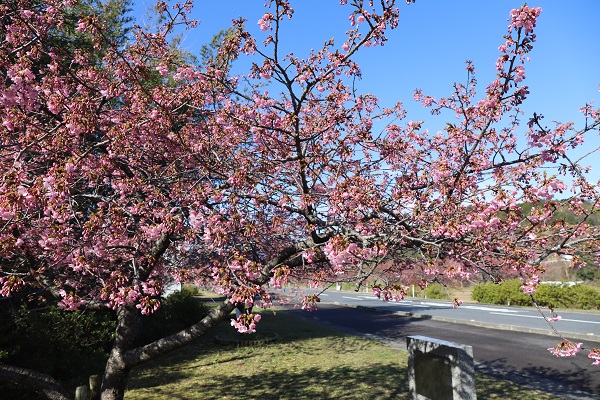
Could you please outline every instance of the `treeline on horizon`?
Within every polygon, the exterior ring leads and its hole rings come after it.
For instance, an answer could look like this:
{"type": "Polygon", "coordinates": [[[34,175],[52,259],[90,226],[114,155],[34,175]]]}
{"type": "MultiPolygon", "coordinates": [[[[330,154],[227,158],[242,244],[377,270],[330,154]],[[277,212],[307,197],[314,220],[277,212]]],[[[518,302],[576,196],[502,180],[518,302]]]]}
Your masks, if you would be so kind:
{"type": "MultiPolygon", "coordinates": [[[[584,215],[577,215],[571,210],[569,208],[565,201],[558,200],[554,201],[556,209],[552,218],[552,221],[564,221],[566,224],[573,225],[577,224],[582,221],[584,215]]],[[[531,211],[533,207],[543,207],[544,202],[540,202],[536,203],[522,203],[518,205],[523,211],[523,215],[531,215],[531,211]]],[[[597,208],[595,213],[589,216],[586,222],[589,226],[600,226],[600,215],[597,214],[600,209],[597,208]]],[[[586,210],[591,210],[594,205],[590,202],[585,202],[582,207],[586,210]]]]}
{"type": "MultiPolygon", "coordinates": [[[[551,221],[562,221],[567,224],[572,225],[580,223],[584,216],[575,214],[568,206],[565,201],[557,200],[558,201],[553,201],[555,208],[554,214],[551,221]]],[[[544,202],[541,201],[536,203],[527,202],[518,204],[521,209],[522,209],[523,215],[527,216],[531,215],[532,208],[540,208],[544,206],[544,202]]],[[[600,215],[596,212],[588,217],[586,223],[590,226],[600,226],[600,215]]],[[[582,207],[588,211],[592,209],[594,205],[590,202],[585,202],[582,207]]]]}

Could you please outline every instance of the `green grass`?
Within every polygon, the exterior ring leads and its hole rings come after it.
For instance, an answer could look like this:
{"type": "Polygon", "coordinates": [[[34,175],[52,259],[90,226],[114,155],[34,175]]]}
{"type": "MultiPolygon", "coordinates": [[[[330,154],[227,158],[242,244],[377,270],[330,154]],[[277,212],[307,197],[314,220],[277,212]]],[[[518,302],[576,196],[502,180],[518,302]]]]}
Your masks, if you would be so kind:
{"type": "MultiPolygon", "coordinates": [[[[407,376],[407,353],[401,350],[324,327],[297,317],[285,311],[274,312],[261,309],[263,319],[258,326],[265,336],[277,332],[278,340],[269,344],[250,347],[221,346],[214,343],[214,336],[234,338],[238,336],[225,320],[214,333],[192,344],[133,370],[125,397],[129,400],[176,399],[294,399],[409,399],[407,376]]],[[[545,400],[558,398],[542,392],[528,389],[511,382],[496,379],[477,374],[477,389],[478,399],[527,399],[545,400]]]]}

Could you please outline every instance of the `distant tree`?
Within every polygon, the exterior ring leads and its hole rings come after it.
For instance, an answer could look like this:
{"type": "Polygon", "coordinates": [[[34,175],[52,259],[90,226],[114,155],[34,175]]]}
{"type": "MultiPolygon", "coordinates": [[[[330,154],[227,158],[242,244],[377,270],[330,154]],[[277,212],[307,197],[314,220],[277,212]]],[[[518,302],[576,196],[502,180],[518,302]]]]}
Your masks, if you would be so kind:
{"type": "Polygon", "coordinates": [[[100,53],[110,47],[123,47],[126,43],[133,23],[133,19],[129,14],[132,10],[132,0],[81,0],[63,8],[64,18],[64,25],[55,28],[55,33],[51,33],[57,42],[55,46],[64,49],[68,49],[70,53],[84,49],[90,53],[100,53]],[[91,36],[82,31],[77,29],[80,19],[91,14],[101,16],[103,23],[103,40],[96,43],[101,47],[94,49],[91,36]]]}
{"type": "MultiPolygon", "coordinates": [[[[167,39],[181,23],[191,25],[188,2],[172,6],[158,2],[162,25],[132,31],[132,40],[123,47],[107,41],[104,19],[91,15],[78,21],[76,30],[90,36],[95,49],[106,49],[100,64],[85,47],[66,62],[63,51],[47,40],[55,26],[64,24],[63,1],[45,0],[35,9],[25,0],[0,4],[2,18],[0,54],[1,87],[0,200],[0,292],[7,297],[35,287],[57,296],[64,312],[108,308],[116,310],[117,326],[101,389],[103,400],[123,398],[130,368],[193,341],[228,316],[238,304],[272,306],[271,290],[285,283],[327,285],[337,282],[355,282],[358,289],[368,280],[383,276],[386,284],[371,288],[382,299],[401,299],[409,282],[394,281],[406,269],[420,264],[419,284],[484,274],[496,282],[517,271],[527,294],[535,291],[541,271],[540,262],[552,254],[598,253],[598,231],[584,222],[598,212],[599,190],[586,180],[582,167],[568,158],[567,148],[580,146],[585,134],[600,127],[599,111],[584,106],[585,127],[577,131],[568,123],[546,128],[537,114],[519,132],[519,107],[530,92],[523,84],[524,67],[535,40],[533,32],[540,9],[525,6],[511,12],[509,29],[496,66],[497,76],[476,99],[475,67],[467,62],[467,83],[455,85],[452,95],[437,100],[417,90],[414,97],[435,114],[447,110],[458,118],[436,134],[429,133],[422,122],[401,122],[406,116],[401,104],[383,109],[374,95],[356,93],[351,84],[361,73],[353,58],[362,47],[384,44],[387,30],[398,25],[398,12],[394,0],[378,2],[353,1],[349,6],[351,27],[341,45],[330,39],[304,59],[280,53],[280,31],[294,12],[287,0],[273,0],[258,24],[267,36],[259,46],[239,19],[217,48],[223,62],[188,63],[167,39]],[[137,346],[141,316],[158,310],[164,284],[173,279],[211,286],[227,298],[194,326],[142,346],[137,346]],[[572,191],[566,202],[583,222],[554,229],[551,200],[557,193],[566,196],[567,181],[572,191]],[[227,66],[243,54],[255,61],[246,75],[233,76],[227,66]],[[544,203],[525,216],[518,203],[544,203]],[[556,175],[548,176],[543,167],[563,165],[556,175]],[[517,148],[517,134],[527,139],[526,149],[517,148]]],[[[0,376],[38,389],[54,399],[71,396],[53,377],[0,363],[0,376]]],[[[241,332],[253,332],[261,316],[247,312],[231,322],[241,332]]],[[[581,347],[565,340],[554,352],[571,356],[581,347]]],[[[316,294],[302,298],[304,309],[314,309],[320,297],[316,294]]],[[[598,350],[590,350],[590,357],[599,360],[598,350]]]]}
{"type": "Polygon", "coordinates": [[[231,38],[235,35],[235,31],[229,27],[229,29],[223,30],[214,36],[210,43],[203,45],[200,51],[200,60],[203,65],[211,64],[216,66],[220,70],[229,71],[231,66],[231,55],[222,49],[226,40],[231,38]]]}
{"type": "Polygon", "coordinates": [[[596,281],[600,280],[600,268],[596,265],[587,265],[576,271],[576,276],[577,280],[590,281],[596,281]]]}

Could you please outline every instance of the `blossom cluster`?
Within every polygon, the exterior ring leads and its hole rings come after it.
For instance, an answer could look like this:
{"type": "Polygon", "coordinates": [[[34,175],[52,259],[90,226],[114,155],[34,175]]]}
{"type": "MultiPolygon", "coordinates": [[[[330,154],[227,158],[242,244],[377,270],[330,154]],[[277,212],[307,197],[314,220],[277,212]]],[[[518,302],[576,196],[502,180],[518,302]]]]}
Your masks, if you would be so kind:
{"type": "Polygon", "coordinates": [[[536,25],[537,18],[539,17],[542,10],[540,7],[535,7],[533,8],[526,5],[518,9],[513,9],[510,13],[510,17],[509,21],[511,22],[508,28],[509,32],[515,29],[525,28],[526,33],[532,33],[534,28],[536,25]]]}
{"type": "Polygon", "coordinates": [[[406,286],[396,285],[392,285],[384,287],[380,285],[374,285],[372,288],[373,294],[378,298],[386,302],[392,300],[398,302],[404,299],[407,293],[409,288],[406,286]]]}
{"type": "Polygon", "coordinates": [[[572,357],[576,355],[581,349],[582,343],[574,343],[569,340],[558,343],[556,347],[549,348],[548,350],[554,355],[558,357],[572,357]]]}
{"type": "Polygon", "coordinates": [[[587,357],[594,360],[592,364],[593,365],[600,366],[600,348],[595,348],[591,350],[590,351],[587,357]]]}
{"type": "Polygon", "coordinates": [[[261,314],[255,314],[241,313],[237,319],[231,319],[231,326],[237,329],[238,333],[250,334],[256,332],[256,325],[261,319],[261,314]]]}
{"type": "Polygon", "coordinates": [[[312,311],[317,310],[317,303],[321,302],[320,301],[320,298],[318,294],[315,294],[311,295],[305,295],[302,300],[302,309],[308,311],[312,311]]]}

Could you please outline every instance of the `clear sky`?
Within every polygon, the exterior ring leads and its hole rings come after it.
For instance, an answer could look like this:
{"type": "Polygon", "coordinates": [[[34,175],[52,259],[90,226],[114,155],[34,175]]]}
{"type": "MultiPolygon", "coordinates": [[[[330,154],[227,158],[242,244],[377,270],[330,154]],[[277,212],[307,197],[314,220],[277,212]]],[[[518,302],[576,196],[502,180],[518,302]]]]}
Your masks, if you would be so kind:
{"type": "MultiPolygon", "coordinates": [[[[495,62],[499,54],[497,49],[507,31],[509,11],[522,5],[524,1],[506,0],[419,0],[407,6],[404,0],[398,0],[400,11],[400,26],[389,34],[389,40],[384,46],[364,49],[357,58],[363,73],[363,79],[359,85],[359,91],[376,94],[386,106],[402,100],[409,112],[408,119],[429,121],[430,117],[412,99],[413,90],[420,87],[425,94],[440,97],[450,94],[453,82],[466,81],[465,60],[473,60],[477,73],[479,92],[483,93],[485,87],[495,76],[495,62]]],[[[547,125],[551,120],[584,122],[577,110],[588,101],[595,100],[595,106],[600,108],[600,27],[600,0],[538,0],[528,2],[528,6],[543,8],[536,29],[537,41],[530,55],[532,61],[526,65],[526,81],[531,93],[523,108],[525,112],[524,121],[535,112],[544,115],[547,125]]],[[[325,40],[335,36],[340,47],[343,42],[343,32],[348,29],[350,8],[340,6],[338,0],[297,0],[291,2],[295,12],[292,22],[284,27],[283,34],[289,49],[299,56],[306,55],[311,48],[320,48],[325,40]]],[[[247,27],[260,43],[266,34],[258,29],[257,21],[264,12],[264,0],[196,0],[192,16],[201,22],[195,31],[187,33],[183,46],[196,55],[203,43],[207,43],[217,32],[230,26],[232,19],[242,16],[248,19],[247,27]]],[[[152,0],[136,0],[136,18],[141,18],[142,10],[151,4],[152,0]]],[[[587,161],[596,170],[600,170],[600,154],[596,160],[587,161]]],[[[434,130],[443,125],[436,121],[429,129],[434,130]]],[[[598,146],[599,142],[597,136],[589,145],[598,146]]]]}

